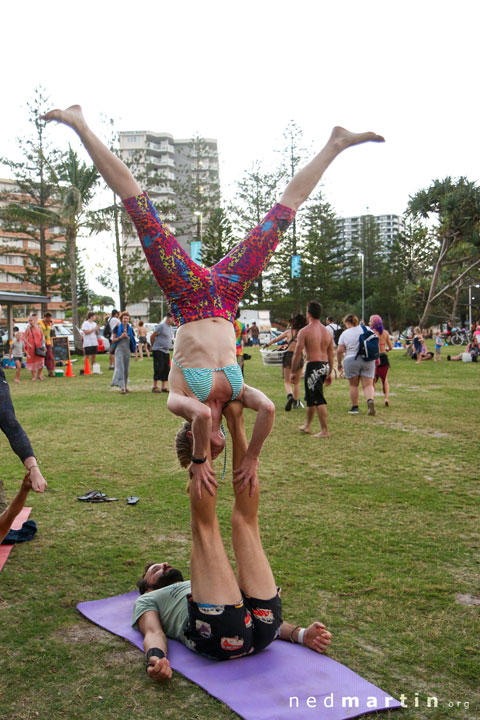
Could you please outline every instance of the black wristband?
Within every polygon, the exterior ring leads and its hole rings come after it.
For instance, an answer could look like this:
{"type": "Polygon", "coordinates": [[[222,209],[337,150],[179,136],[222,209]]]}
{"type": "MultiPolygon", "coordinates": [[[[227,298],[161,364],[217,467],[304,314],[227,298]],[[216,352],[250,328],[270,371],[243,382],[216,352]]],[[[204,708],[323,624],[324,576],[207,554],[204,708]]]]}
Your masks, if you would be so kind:
{"type": "Polygon", "coordinates": [[[146,655],[147,659],[146,667],[146,671],[148,671],[148,667],[150,666],[149,659],[153,656],[157,657],[161,659],[165,657],[166,657],[164,651],[159,648],[149,648],[146,655]]]}
{"type": "Polygon", "coordinates": [[[195,458],[192,454],[191,458],[191,462],[192,462],[195,464],[202,464],[206,462],[207,458],[207,456],[206,456],[202,459],[195,458]]]}

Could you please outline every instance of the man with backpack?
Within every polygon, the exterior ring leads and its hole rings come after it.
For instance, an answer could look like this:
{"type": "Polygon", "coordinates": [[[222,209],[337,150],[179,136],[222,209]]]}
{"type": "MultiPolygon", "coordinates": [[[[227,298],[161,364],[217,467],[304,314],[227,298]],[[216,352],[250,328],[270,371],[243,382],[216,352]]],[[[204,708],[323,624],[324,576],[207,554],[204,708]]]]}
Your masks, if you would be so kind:
{"type": "MultiPolygon", "coordinates": [[[[337,378],[337,369],[338,371],[337,361],[337,357],[336,353],[338,344],[338,341],[343,329],[340,325],[334,322],[333,316],[328,316],[326,319],[326,328],[328,332],[332,335],[334,351],[334,361],[333,370],[336,380],[337,378]]],[[[344,377],[343,372],[339,373],[338,374],[342,379],[344,377]]]]}
{"type": "Polygon", "coordinates": [[[329,437],[327,423],[327,409],[322,386],[331,384],[331,376],[333,368],[334,349],[332,335],[320,321],[322,307],[320,303],[313,301],[308,304],[307,311],[308,325],[298,332],[296,346],[291,365],[291,380],[294,384],[300,371],[299,367],[303,350],[305,350],[306,358],[305,381],[305,398],[307,406],[307,413],[306,422],[298,429],[310,435],[310,428],[316,409],[322,431],[314,436],[322,439],[329,437]]]}
{"type": "Polygon", "coordinates": [[[349,414],[359,414],[359,383],[361,382],[364,395],[367,401],[368,413],[371,417],[375,415],[374,397],[375,391],[374,387],[375,367],[375,362],[379,355],[378,338],[371,329],[363,325],[353,313],[349,313],[343,320],[347,329],[341,335],[338,342],[337,356],[339,372],[344,368],[345,376],[349,381],[350,389],[350,397],[352,405],[349,414]]]}

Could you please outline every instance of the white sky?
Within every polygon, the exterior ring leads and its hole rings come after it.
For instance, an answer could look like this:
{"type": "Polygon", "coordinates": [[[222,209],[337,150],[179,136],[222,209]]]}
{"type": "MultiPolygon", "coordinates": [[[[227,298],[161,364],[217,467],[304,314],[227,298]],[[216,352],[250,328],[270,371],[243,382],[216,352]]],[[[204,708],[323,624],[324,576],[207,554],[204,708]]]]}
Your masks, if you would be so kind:
{"type": "MultiPolygon", "coordinates": [[[[373,130],[387,137],[385,145],[368,145],[351,149],[338,158],[325,175],[324,192],[339,215],[392,213],[402,214],[411,195],[438,177],[466,175],[472,181],[480,176],[479,138],[476,127],[479,108],[478,29],[480,25],[480,4],[475,0],[348,0],[338,1],[312,0],[244,0],[235,4],[226,0],[138,0],[134,2],[104,0],[79,2],[22,0],[2,5],[2,111],[0,122],[0,155],[14,155],[16,137],[27,130],[25,105],[36,85],[43,84],[56,107],[79,102],[93,128],[101,133],[100,112],[116,119],[119,129],[148,129],[188,138],[195,132],[218,139],[222,191],[227,198],[233,196],[235,180],[257,159],[275,162],[274,150],[283,147],[282,133],[291,118],[304,130],[304,143],[320,150],[335,123],[356,131],[373,130]]],[[[60,145],[78,141],[66,128],[49,127],[60,145]]],[[[89,259],[98,252],[98,239],[85,240],[89,259]]]]}

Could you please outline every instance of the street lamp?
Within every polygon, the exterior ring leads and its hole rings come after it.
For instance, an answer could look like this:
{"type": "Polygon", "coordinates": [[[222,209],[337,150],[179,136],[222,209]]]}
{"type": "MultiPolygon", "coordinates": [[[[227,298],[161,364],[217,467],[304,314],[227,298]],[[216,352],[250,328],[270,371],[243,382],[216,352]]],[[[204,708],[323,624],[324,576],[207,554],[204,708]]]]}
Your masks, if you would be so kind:
{"type": "Polygon", "coordinates": [[[365,322],[365,287],[364,264],[364,253],[359,251],[358,256],[361,260],[362,287],[362,321],[365,322]]]}
{"type": "Polygon", "coordinates": [[[203,215],[201,211],[194,211],[194,215],[197,217],[196,240],[195,242],[191,242],[191,255],[193,261],[200,265],[202,264],[201,256],[202,246],[202,225],[203,215]]]}

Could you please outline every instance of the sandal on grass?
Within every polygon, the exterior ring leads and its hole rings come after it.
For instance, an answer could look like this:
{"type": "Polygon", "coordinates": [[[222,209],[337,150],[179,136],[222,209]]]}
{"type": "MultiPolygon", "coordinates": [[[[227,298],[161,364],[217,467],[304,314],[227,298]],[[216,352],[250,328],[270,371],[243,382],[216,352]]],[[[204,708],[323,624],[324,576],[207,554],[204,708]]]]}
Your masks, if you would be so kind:
{"type": "Polygon", "coordinates": [[[127,499],[127,504],[132,505],[134,505],[138,503],[139,502],[139,498],[135,496],[128,496],[127,499]]]}
{"type": "Polygon", "coordinates": [[[106,497],[106,494],[96,490],[90,490],[86,492],[84,496],[77,497],[77,500],[84,502],[90,502],[93,497],[97,497],[101,496],[106,497]]]}

